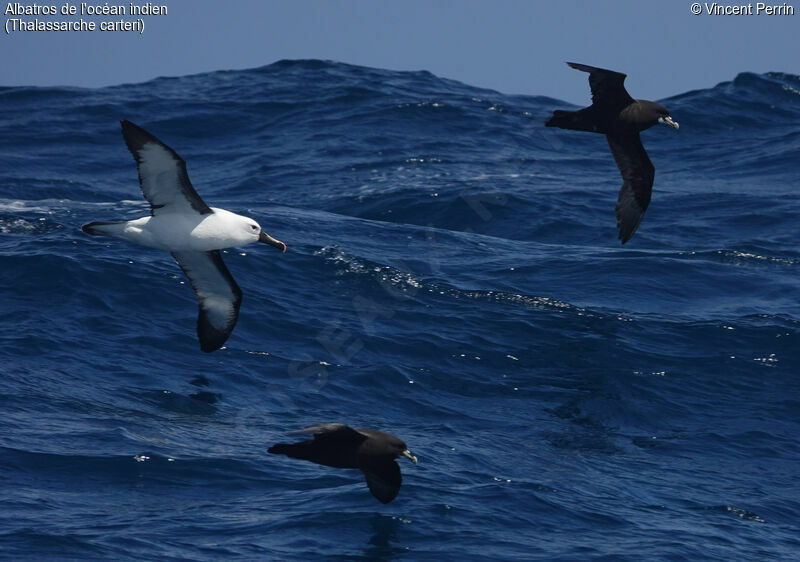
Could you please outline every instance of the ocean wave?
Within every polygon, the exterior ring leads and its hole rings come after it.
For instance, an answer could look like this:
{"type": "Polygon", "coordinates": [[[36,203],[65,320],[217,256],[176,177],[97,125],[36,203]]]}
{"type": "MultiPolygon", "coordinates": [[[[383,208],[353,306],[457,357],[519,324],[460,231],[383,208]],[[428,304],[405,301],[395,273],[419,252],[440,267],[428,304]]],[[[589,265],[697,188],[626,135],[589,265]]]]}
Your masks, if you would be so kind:
{"type": "Polygon", "coordinates": [[[796,198],[800,76],[743,73],[722,84],[663,100],[682,127],[678,135],[656,127],[642,134],[657,172],[652,201],[636,237],[623,247],[616,238],[614,210],[621,179],[603,138],[543,127],[551,111],[571,105],[543,96],[508,95],[420,72],[402,72],[315,60],[302,60],[101,88],[0,88],[0,256],[1,316],[0,449],[8,509],[0,542],[11,557],[153,558],[384,557],[580,558],[610,556],[684,558],[708,556],[698,545],[714,543],[716,556],[789,558],[797,549],[796,500],[790,496],[797,460],[800,324],[796,198]],[[134,163],[118,131],[123,117],[137,122],[174,148],[184,159],[193,184],[208,204],[251,216],[289,247],[284,255],[265,247],[231,248],[221,254],[244,294],[238,325],[223,349],[203,355],[196,344],[197,298],[169,253],[82,234],[81,223],[147,215],[134,163]],[[404,438],[421,462],[402,465],[403,489],[390,506],[376,505],[359,474],[276,457],[265,450],[292,430],[329,420],[390,431],[404,438]]]}

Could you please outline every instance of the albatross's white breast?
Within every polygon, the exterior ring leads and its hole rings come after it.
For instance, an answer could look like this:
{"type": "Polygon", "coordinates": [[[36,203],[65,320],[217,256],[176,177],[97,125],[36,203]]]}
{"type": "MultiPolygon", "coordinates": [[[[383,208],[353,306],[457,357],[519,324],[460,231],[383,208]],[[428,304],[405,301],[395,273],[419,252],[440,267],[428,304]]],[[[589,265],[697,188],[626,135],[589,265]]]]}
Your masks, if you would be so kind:
{"type": "Polygon", "coordinates": [[[202,215],[195,213],[183,213],[179,212],[163,213],[127,222],[119,227],[123,230],[118,236],[131,242],[172,252],[179,251],[209,251],[249,244],[257,241],[261,228],[251,219],[220,209],[214,209],[213,213],[202,215]]]}

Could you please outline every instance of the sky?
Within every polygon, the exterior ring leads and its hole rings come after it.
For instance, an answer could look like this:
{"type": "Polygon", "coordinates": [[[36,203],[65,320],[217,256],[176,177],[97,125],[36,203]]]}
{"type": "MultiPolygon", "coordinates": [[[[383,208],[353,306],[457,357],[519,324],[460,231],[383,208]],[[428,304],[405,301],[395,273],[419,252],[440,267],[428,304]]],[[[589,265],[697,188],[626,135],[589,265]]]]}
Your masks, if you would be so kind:
{"type": "MultiPolygon", "coordinates": [[[[566,0],[562,1],[522,0],[230,0],[160,0],[149,4],[167,7],[166,15],[125,16],[80,14],[81,2],[74,0],[22,0],[21,6],[74,6],[77,15],[13,15],[14,3],[0,2],[5,29],[0,38],[0,86],[70,86],[93,87],[140,82],[159,77],[262,66],[283,59],[322,59],[395,70],[427,70],[439,76],[510,94],[545,95],[584,106],[589,99],[585,75],[568,68],[563,62],[574,61],[628,73],[626,86],[635,98],[660,99],[733,79],[739,73],[777,71],[800,74],[800,0],[793,15],[710,15],[705,12],[713,3],[697,3],[703,13],[694,16],[691,0],[637,1],[566,0]],[[13,31],[10,20],[93,22],[135,21],[141,16],[144,31],[13,31]]],[[[143,6],[147,1],[89,0],[88,6],[143,6]]],[[[718,6],[742,5],[738,2],[716,2],[718,6]]]]}

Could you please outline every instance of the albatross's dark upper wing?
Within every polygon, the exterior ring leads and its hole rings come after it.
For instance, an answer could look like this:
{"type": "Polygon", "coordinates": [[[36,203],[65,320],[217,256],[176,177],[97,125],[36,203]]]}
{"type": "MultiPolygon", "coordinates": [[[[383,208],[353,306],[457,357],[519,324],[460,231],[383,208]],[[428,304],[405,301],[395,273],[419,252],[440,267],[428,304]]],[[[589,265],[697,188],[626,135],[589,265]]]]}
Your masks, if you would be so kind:
{"type": "Polygon", "coordinates": [[[619,110],[627,106],[635,101],[628,93],[624,86],[624,82],[626,74],[572,62],[566,63],[574,69],[590,73],[589,80],[592,96],[593,105],[619,110]]]}
{"type": "Polygon", "coordinates": [[[223,262],[219,250],[206,252],[192,251],[171,252],[174,258],[189,280],[197,296],[199,303],[199,312],[197,324],[197,331],[202,351],[211,352],[220,348],[228,338],[237,321],[242,298],[242,291],[223,262]]]}
{"type": "Polygon", "coordinates": [[[137,164],[141,189],[144,196],[151,205],[151,214],[156,215],[161,208],[165,211],[187,211],[191,209],[200,214],[208,214],[213,212],[195,191],[188,177],[185,161],[171,148],[140,127],[124,119],[121,123],[124,139],[137,164]]]}
{"type": "Polygon", "coordinates": [[[624,135],[606,135],[609,146],[623,179],[623,184],[620,190],[616,210],[617,223],[619,238],[623,244],[629,240],[638,227],[650,201],[655,170],[642,144],[638,132],[624,135]]]}

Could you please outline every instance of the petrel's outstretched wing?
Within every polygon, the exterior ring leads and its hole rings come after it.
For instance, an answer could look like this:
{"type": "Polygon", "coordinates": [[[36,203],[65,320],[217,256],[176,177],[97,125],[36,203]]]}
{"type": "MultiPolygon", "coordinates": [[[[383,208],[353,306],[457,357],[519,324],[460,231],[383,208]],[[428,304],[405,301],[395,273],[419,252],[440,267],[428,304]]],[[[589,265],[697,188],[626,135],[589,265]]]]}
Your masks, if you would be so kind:
{"type": "Polygon", "coordinates": [[[355,439],[362,441],[368,437],[345,424],[339,423],[323,423],[296,430],[291,431],[290,434],[311,434],[317,437],[328,436],[334,435],[338,437],[345,437],[355,439]]]}
{"type": "Polygon", "coordinates": [[[385,504],[390,502],[398,495],[402,482],[402,477],[400,468],[396,461],[389,457],[383,457],[374,458],[364,457],[360,457],[360,469],[364,476],[368,487],[375,498],[385,504]]]}
{"type": "Polygon", "coordinates": [[[161,212],[186,212],[190,209],[201,214],[208,214],[213,212],[193,188],[188,176],[185,162],[174,150],[140,127],[126,120],[121,120],[121,126],[124,139],[137,164],[141,189],[144,196],[151,205],[151,214],[155,215],[161,212]]]}
{"type": "Polygon", "coordinates": [[[589,81],[592,94],[592,98],[593,104],[600,107],[619,110],[627,106],[635,101],[628,93],[624,86],[624,82],[626,74],[572,62],[566,63],[574,69],[589,73],[589,81]]]}
{"type": "Polygon", "coordinates": [[[623,183],[619,193],[618,201],[615,208],[619,238],[623,244],[628,241],[637,229],[650,202],[655,170],[642,144],[638,133],[622,135],[606,135],[609,146],[623,179],[623,183]]]}
{"type": "Polygon", "coordinates": [[[197,296],[199,303],[199,312],[197,324],[197,331],[202,351],[211,352],[220,348],[229,337],[237,321],[243,293],[223,262],[219,250],[205,252],[197,251],[172,252],[172,255],[189,280],[197,296]]]}

